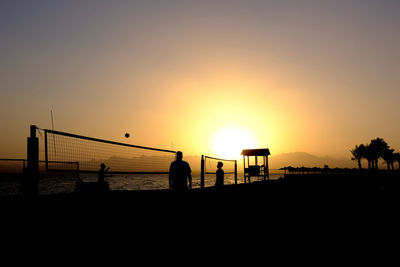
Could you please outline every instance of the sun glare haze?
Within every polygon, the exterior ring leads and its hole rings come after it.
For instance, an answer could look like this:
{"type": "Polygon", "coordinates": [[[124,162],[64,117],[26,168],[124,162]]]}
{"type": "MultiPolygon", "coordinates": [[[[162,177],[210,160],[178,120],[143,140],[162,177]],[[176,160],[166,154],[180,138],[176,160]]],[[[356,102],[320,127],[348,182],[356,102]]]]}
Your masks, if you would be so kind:
{"type": "Polygon", "coordinates": [[[242,128],[236,127],[229,127],[227,128],[222,128],[216,132],[212,139],[212,149],[216,156],[226,159],[236,159],[240,158],[242,149],[249,148],[256,148],[256,142],[254,138],[250,132],[242,128]]]}

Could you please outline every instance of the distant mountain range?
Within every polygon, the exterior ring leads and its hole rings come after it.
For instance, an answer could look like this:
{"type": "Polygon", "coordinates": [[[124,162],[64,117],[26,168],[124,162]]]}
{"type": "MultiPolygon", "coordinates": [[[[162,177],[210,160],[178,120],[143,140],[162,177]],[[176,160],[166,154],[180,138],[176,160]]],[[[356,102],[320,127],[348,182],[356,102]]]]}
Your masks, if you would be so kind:
{"type": "Polygon", "coordinates": [[[307,167],[323,167],[327,165],[331,168],[337,168],[335,167],[344,168],[353,168],[357,167],[355,161],[352,161],[350,156],[347,158],[338,158],[326,156],[327,157],[320,157],[304,152],[294,152],[292,153],[285,153],[274,156],[274,155],[270,157],[269,161],[271,169],[277,169],[285,166],[300,167],[304,166],[307,167]]]}
{"type": "MultiPolygon", "coordinates": [[[[286,166],[299,167],[323,167],[326,165],[331,168],[356,168],[358,164],[354,161],[352,161],[350,155],[347,159],[346,157],[340,158],[326,156],[322,157],[317,156],[304,152],[295,152],[291,153],[284,153],[276,155],[269,156],[269,169],[278,169],[286,166]]],[[[188,155],[189,156],[184,156],[184,160],[190,164],[193,171],[198,172],[200,169],[200,157],[188,155]]],[[[238,159],[238,168],[241,168],[237,171],[241,171],[242,165],[242,161],[238,159]]],[[[366,167],[367,162],[362,162],[364,167],[366,167]]]]}

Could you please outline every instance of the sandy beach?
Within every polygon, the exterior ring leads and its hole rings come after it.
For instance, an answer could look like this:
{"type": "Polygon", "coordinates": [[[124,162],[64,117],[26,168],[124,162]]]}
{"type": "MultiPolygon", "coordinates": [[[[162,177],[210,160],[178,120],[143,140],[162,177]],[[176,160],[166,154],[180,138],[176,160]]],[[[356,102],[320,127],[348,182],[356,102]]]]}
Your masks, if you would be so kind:
{"type": "Polygon", "coordinates": [[[258,227],[267,228],[297,227],[304,226],[309,227],[317,222],[333,224],[344,220],[350,224],[353,219],[360,220],[367,217],[371,220],[384,216],[394,216],[399,194],[398,177],[334,177],[297,176],[293,175],[286,178],[270,181],[236,185],[229,185],[218,191],[213,188],[194,189],[187,192],[179,193],[168,190],[124,191],[113,191],[106,193],[93,193],[89,194],[65,193],[42,195],[29,199],[19,196],[10,196],[2,198],[3,222],[14,226],[28,223],[35,227],[46,229],[57,227],[65,227],[80,228],[85,226],[94,228],[127,227],[134,229],[145,229],[152,232],[161,232],[180,228],[206,232],[218,229],[229,231],[258,227]]]}

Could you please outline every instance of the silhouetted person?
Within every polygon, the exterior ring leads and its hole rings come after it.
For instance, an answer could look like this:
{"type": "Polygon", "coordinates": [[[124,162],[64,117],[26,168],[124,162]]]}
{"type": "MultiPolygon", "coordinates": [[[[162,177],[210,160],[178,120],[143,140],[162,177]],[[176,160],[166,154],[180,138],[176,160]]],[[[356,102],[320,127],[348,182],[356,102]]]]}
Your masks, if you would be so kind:
{"type": "Polygon", "coordinates": [[[100,164],[100,169],[98,173],[98,183],[105,183],[105,182],[104,178],[106,177],[106,173],[109,169],[109,166],[106,170],[106,165],[103,163],[100,164]]]}
{"type": "Polygon", "coordinates": [[[83,193],[90,192],[95,192],[97,193],[102,192],[106,192],[110,191],[109,183],[105,181],[106,173],[109,170],[104,163],[100,163],[100,168],[98,172],[98,181],[96,182],[85,182],[81,180],[76,182],[75,188],[75,192],[83,193]]]}
{"type": "Polygon", "coordinates": [[[106,166],[103,162],[100,166],[100,169],[98,175],[97,191],[100,192],[106,192],[110,191],[110,188],[108,182],[107,183],[104,179],[106,176],[106,172],[111,168],[107,167],[106,169],[106,166]]]}
{"type": "Polygon", "coordinates": [[[223,187],[224,183],[224,172],[222,168],[223,164],[222,162],[218,162],[217,167],[218,168],[216,172],[216,179],[215,188],[219,189],[223,187]]]}
{"type": "Polygon", "coordinates": [[[176,160],[171,163],[169,171],[169,188],[172,189],[176,191],[183,191],[188,189],[188,181],[190,190],[192,187],[192,183],[191,170],[190,166],[187,162],[182,160],[183,157],[183,153],[179,150],[176,154],[176,160]]]}

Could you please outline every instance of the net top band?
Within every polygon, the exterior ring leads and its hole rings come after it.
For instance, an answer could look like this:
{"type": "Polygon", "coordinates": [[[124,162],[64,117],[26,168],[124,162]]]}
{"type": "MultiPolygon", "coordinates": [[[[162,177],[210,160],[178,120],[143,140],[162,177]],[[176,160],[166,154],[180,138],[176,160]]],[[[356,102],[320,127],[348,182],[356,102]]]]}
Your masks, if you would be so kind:
{"type": "Polygon", "coordinates": [[[60,135],[88,140],[92,141],[105,143],[123,146],[132,147],[142,149],[158,151],[163,152],[176,153],[176,151],[162,149],[147,147],[135,145],[113,141],[96,138],[90,137],[74,134],[63,132],[56,131],[54,130],[44,129],[45,133],[50,133],[60,135]]]}
{"type": "Polygon", "coordinates": [[[206,158],[215,160],[226,161],[236,162],[236,160],[230,159],[224,159],[207,156],[203,156],[206,158]]]}

